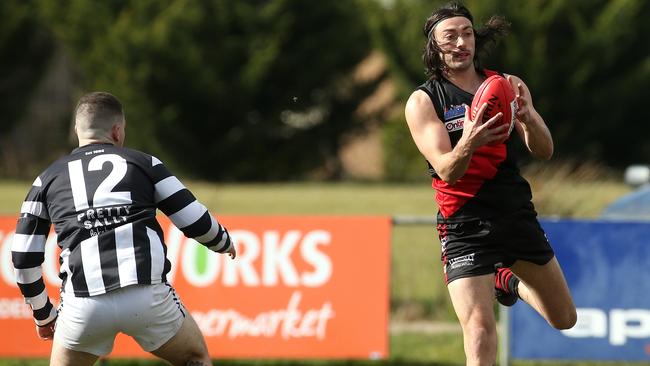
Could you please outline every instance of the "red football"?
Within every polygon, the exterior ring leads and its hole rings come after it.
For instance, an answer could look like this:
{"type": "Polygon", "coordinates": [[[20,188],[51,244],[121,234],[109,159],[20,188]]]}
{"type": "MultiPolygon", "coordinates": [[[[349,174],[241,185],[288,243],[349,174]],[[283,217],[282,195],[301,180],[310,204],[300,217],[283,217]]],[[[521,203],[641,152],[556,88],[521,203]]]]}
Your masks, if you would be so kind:
{"type": "MultiPolygon", "coordinates": [[[[485,80],[479,87],[472,100],[470,118],[474,120],[479,109],[486,102],[488,105],[483,115],[483,122],[487,121],[499,112],[503,113],[503,117],[490,128],[494,128],[504,124],[508,124],[508,137],[514,128],[515,114],[518,108],[515,95],[509,82],[503,77],[499,75],[492,75],[485,80]]],[[[506,141],[504,140],[494,142],[490,144],[497,144],[506,141]]]]}

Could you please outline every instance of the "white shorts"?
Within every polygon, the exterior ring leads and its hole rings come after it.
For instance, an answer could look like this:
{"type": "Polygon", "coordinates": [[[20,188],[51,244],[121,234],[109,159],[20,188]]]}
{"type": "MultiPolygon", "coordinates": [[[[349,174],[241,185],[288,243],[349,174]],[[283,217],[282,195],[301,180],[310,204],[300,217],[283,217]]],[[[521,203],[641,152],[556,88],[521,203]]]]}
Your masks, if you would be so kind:
{"type": "Polygon", "coordinates": [[[111,291],[105,294],[88,297],[74,297],[63,292],[55,332],[55,339],[68,349],[102,356],[111,352],[118,332],[124,333],[132,337],[147,353],[156,350],[174,336],[181,327],[187,312],[174,290],[169,284],[157,284],[153,285],[134,285],[111,291]]]}

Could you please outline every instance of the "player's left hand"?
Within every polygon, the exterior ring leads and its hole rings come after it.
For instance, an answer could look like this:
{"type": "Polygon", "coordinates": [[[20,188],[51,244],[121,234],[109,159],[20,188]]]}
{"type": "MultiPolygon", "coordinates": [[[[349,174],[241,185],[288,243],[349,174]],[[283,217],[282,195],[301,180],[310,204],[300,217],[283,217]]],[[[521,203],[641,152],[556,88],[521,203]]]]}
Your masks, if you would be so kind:
{"type": "Polygon", "coordinates": [[[515,93],[515,95],[518,107],[516,114],[517,120],[526,125],[531,119],[531,104],[530,96],[527,92],[521,80],[515,80],[512,75],[507,75],[507,79],[515,93]]]}
{"type": "Polygon", "coordinates": [[[52,340],[55,332],[56,322],[58,317],[57,317],[49,323],[45,325],[42,326],[36,325],[36,328],[38,336],[41,340],[52,340]]]}
{"type": "Polygon", "coordinates": [[[226,252],[231,258],[231,259],[235,259],[236,257],[236,252],[234,239],[233,241],[231,236],[231,238],[232,241],[230,247],[226,252]]]}

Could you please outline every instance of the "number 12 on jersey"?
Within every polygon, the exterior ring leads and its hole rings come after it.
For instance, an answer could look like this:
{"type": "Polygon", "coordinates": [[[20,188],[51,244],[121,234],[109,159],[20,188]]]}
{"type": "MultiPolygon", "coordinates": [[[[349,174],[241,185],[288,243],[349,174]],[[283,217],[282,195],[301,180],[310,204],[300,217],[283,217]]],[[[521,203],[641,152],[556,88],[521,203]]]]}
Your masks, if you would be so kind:
{"type": "MultiPolygon", "coordinates": [[[[103,170],[103,166],[107,162],[111,164],[111,170],[108,176],[100,183],[95,192],[92,199],[93,207],[99,207],[122,204],[132,204],[131,192],[125,191],[120,191],[112,192],[116,185],[120,183],[127,173],[127,161],[122,157],[115,154],[102,154],[94,157],[89,161],[87,170],[90,172],[103,170]]],[[[87,186],[83,168],[82,159],[68,162],[68,166],[71,188],[75,208],[77,212],[87,209],[91,207],[88,201],[87,186]]]]}

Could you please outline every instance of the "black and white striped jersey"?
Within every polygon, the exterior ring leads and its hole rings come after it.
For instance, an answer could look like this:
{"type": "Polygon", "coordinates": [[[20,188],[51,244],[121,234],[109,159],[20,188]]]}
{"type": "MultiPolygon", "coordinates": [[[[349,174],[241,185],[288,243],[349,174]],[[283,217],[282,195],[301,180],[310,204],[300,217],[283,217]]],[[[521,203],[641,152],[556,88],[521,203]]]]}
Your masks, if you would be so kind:
{"type": "Polygon", "coordinates": [[[188,237],[193,238],[215,252],[225,253],[233,244],[227,231],[177,178],[155,157],[138,151],[107,144],[92,144],[77,148],[69,155],[53,163],[35,180],[21,209],[12,246],[12,256],[18,285],[27,303],[31,304],[37,325],[46,324],[56,316],[56,312],[49,300],[42,277],[41,265],[44,260],[44,250],[47,236],[53,223],[61,252],[59,261],[63,292],[79,297],[93,296],[134,284],[157,284],[165,281],[171,265],[167,258],[162,229],[155,218],[156,209],[160,209],[188,237]]]}

